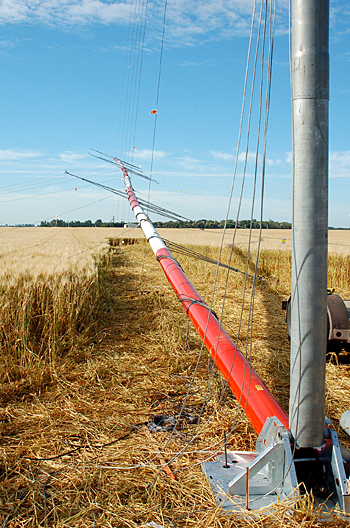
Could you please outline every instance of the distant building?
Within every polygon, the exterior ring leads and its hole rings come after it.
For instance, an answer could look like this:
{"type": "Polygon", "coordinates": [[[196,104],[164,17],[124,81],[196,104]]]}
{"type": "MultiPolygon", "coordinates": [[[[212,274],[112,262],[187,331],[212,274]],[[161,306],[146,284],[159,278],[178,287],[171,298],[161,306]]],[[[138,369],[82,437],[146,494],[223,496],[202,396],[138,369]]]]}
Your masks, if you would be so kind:
{"type": "Polygon", "coordinates": [[[139,224],[137,223],[126,223],[125,225],[124,223],[124,228],[138,228],[139,226],[139,224]]]}

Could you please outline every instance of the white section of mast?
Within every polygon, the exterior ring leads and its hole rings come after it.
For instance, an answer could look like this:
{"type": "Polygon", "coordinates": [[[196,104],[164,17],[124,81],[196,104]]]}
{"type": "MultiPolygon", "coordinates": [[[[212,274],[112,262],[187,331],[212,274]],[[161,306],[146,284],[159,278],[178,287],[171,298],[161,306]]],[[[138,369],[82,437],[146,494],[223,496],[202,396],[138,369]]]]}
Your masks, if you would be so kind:
{"type": "MultiPolygon", "coordinates": [[[[167,247],[156,230],[152,223],[139,204],[138,204],[133,207],[133,211],[137,220],[138,220],[147,240],[149,243],[155,255],[157,255],[157,251],[160,249],[167,249],[167,247]]],[[[122,169],[123,170],[125,187],[127,192],[130,191],[133,193],[130,179],[126,171],[120,162],[118,162],[122,169]]]]}

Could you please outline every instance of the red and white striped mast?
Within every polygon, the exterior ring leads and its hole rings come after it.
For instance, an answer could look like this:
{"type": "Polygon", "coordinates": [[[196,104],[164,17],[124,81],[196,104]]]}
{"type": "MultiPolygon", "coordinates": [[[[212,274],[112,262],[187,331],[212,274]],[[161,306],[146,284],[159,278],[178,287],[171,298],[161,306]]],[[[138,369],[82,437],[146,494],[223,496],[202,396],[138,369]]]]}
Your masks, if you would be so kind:
{"type": "Polygon", "coordinates": [[[255,430],[259,435],[268,416],[276,416],[284,426],[288,428],[288,417],[281,407],[232,341],[208,307],[187,278],[180,266],[171,254],[166,245],[139,203],[135,195],[127,170],[120,161],[115,158],[124,174],[124,182],[130,205],[148,241],[168,280],[199,334],[217,366],[229,384],[237,399],[239,400],[255,430]]]}

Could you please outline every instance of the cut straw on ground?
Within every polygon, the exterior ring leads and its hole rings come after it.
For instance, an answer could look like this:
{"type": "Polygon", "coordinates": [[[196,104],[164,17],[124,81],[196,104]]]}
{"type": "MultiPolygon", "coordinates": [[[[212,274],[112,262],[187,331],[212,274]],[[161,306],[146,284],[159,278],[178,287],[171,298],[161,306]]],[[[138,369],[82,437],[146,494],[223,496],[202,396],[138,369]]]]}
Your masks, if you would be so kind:
{"type": "MultiPolygon", "coordinates": [[[[226,516],[217,506],[199,464],[221,449],[225,432],[229,450],[255,450],[256,435],[218,372],[212,366],[205,350],[199,357],[201,342],[191,326],[186,337],[186,316],[146,243],[114,243],[95,260],[95,269],[71,271],[49,276],[7,275],[1,279],[1,410],[0,493],[2,526],[13,527],[142,527],[151,522],[167,527],[247,527],[348,526],[350,521],[333,512],[326,518],[316,510],[311,496],[303,497],[295,511],[292,501],[282,503],[257,517],[251,512],[226,516]],[[183,412],[176,431],[170,426],[153,429],[154,417],[177,418],[181,408],[183,412]]],[[[281,301],[290,295],[290,254],[286,251],[263,250],[258,273],[265,276],[265,282],[257,284],[251,356],[253,366],[283,407],[288,412],[289,376],[289,346],[281,301]]],[[[345,446],[350,447],[348,437],[338,429],[339,418],[350,406],[350,375],[348,354],[339,355],[338,363],[327,363],[327,413],[345,446]]],[[[229,273],[223,319],[225,328],[235,341],[240,326],[239,348],[250,351],[250,339],[247,327],[251,282],[247,283],[247,293],[239,325],[244,289],[244,276],[229,273]]],[[[216,267],[181,256],[181,265],[205,301],[210,303],[216,267]]],[[[349,257],[338,255],[329,259],[329,285],[345,298],[350,298],[349,257]]],[[[227,271],[219,269],[213,308],[220,315],[227,271]]],[[[232,266],[245,270],[247,261],[246,251],[234,251],[232,266]]],[[[196,247],[196,251],[217,259],[218,248],[196,247]]],[[[254,254],[248,261],[249,274],[253,270],[254,254]]],[[[229,250],[225,249],[221,260],[228,262],[229,250]]]]}

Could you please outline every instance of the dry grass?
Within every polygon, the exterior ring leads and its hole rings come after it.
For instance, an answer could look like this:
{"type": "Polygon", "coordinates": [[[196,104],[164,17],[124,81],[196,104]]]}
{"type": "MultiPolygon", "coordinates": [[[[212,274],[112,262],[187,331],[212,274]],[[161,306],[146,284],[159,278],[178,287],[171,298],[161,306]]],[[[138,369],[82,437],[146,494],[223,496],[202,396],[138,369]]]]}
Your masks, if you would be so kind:
{"type": "MultiPolygon", "coordinates": [[[[22,276],[3,277],[1,287],[6,294],[1,297],[3,321],[8,321],[1,350],[1,431],[0,492],[2,524],[12,528],[41,526],[62,527],[141,527],[152,521],[166,527],[230,527],[330,526],[312,510],[310,500],[306,498],[295,515],[291,517],[289,505],[278,505],[273,512],[256,520],[248,513],[244,516],[223,516],[217,507],[199,465],[222,442],[223,434],[236,424],[228,443],[230,449],[254,449],[256,436],[249,423],[239,412],[235,399],[227,392],[220,374],[209,376],[207,354],[202,354],[193,384],[189,378],[198,359],[200,341],[191,328],[186,342],[186,318],[148,246],[141,244],[118,246],[101,260],[99,269],[63,273],[51,278],[22,276]],[[180,430],[171,436],[169,432],[146,432],[144,426],[156,415],[176,416],[184,405],[184,418],[180,430]],[[198,432],[181,457],[174,457],[192,438],[196,428],[193,418],[198,415],[209,390],[209,396],[202,411],[198,432]],[[168,477],[161,469],[165,459],[175,476],[175,480],[168,477]]],[[[254,366],[284,408],[288,410],[289,350],[281,302],[290,292],[290,257],[287,251],[263,251],[259,271],[267,280],[257,286],[252,356],[254,366]]],[[[339,365],[327,364],[327,414],[336,427],[341,413],[350,407],[350,372],[345,355],[339,365]]],[[[230,273],[224,313],[225,328],[236,337],[244,290],[244,277],[230,273]]],[[[215,266],[181,257],[181,265],[205,300],[210,303],[215,266]]],[[[342,295],[350,297],[349,258],[338,256],[330,258],[330,283],[342,295]]],[[[220,314],[226,276],[225,270],[220,270],[214,302],[214,310],[220,314]]],[[[240,337],[241,350],[247,345],[246,332],[248,306],[245,302],[240,337]]],[[[232,264],[239,269],[245,269],[246,253],[237,249],[232,264]]],[[[333,514],[331,526],[348,526],[348,522],[333,514]]],[[[195,247],[214,259],[218,248],[195,247]]],[[[341,432],[341,442],[350,447],[346,436],[341,432]]],[[[222,260],[227,261],[229,252],[225,248],[222,260]]]]}

